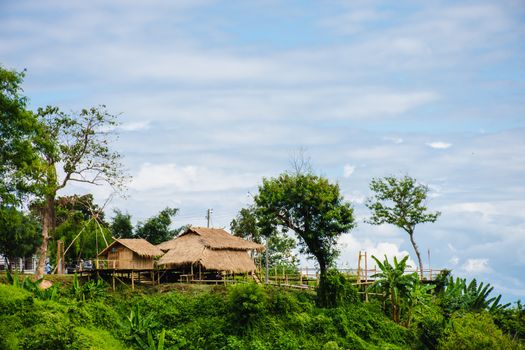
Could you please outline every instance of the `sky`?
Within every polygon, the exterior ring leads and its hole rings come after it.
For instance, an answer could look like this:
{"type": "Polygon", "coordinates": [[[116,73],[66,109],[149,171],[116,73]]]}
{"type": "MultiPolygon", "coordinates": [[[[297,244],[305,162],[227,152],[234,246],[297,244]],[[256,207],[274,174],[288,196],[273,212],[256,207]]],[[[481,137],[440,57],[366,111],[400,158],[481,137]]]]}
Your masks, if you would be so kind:
{"type": "MultiPolygon", "coordinates": [[[[227,228],[239,209],[251,204],[263,177],[269,178],[291,169],[290,160],[301,151],[310,159],[315,172],[339,184],[344,197],[354,206],[358,227],[341,237],[339,267],[356,267],[359,250],[378,257],[410,254],[412,263],[416,260],[407,234],[391,225],[372,226],[364,222],[369,213],[365,206],[371,178],[410,175],[431,189],[428,208],[442,212],[436,223],[417,226],[415,236],[428,267],[428,250],[433,269],[450,268],[456,276],[490,282],[506,301],[525,300],[525,4],[521,1],[249,1],[182,0],[178,1],[4,1],[0,1],[0,63],[6,68],[28,71],[23,86],[31,108],[53,104],[68,112],[103,104],[120,118],[119,139],[113,143],[132,178],[125,198],[115,197],[106,208],[110,217],[114,207],[130,213],[136,223],[154,215],[167,206],[181,208],[174,225],[206,225],[206,209],[213,208],[212,225],[227,228]]],[[[111,191],[104,187],[89,188],[72,186],[63,194],[93,192],[102,205],[111,191]]]]}

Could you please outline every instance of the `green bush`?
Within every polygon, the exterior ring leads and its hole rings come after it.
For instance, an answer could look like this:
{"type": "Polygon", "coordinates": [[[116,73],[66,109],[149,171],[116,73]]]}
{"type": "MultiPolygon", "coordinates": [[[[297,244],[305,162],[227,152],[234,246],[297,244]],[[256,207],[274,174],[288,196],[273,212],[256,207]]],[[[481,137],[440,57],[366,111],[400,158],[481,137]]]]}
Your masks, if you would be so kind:
{"type": "Polygon", "coordinates": [[[495,325],[491,316],[486,312],[468,313],[464,315],[457,315],[452,317],[450,326],[447,329],[443,338],[439,343],[439,349],[443,350],[494,349],[518,349],[519,344],[513,342],[508,336],[504,335],[500,329],[495,325]]]}
{"type": "Polygon", "coordinates": [[[113,350],[126,349],[126,347],[113,337],[108,331],[96,328],[90,328],[78,327],[73,330],[74,335],[73,340],[70,347],[71,349],[88,350],[113,350]]]}
{"type": "Polygon", "coordinates": [[[14,314],[32,305],[34,301],[31,293],[23,289],[14,286],[8,285],[0,284],[0,315],[14,314]]]}
{"type": "Polygon", "coordinates": [[[264,312],[266,307],[267,296],[263,288],[256,284],[241,284],[233,286],[229,289],[228,298],[228,304],[233,323],[239,325],[240,329],[251,326],[256,321],[257,321],[264,312]]]}
{"type": "Polygon", "coordinates": [[[318,304],[327,307],[336,307],[359,302],[358,292],[355,286],[353,286],[349,278],[335,269],[329,269],[323,284],[321,284],[318,288],[317,294],[319,299],[317,300],[318,304]]]}

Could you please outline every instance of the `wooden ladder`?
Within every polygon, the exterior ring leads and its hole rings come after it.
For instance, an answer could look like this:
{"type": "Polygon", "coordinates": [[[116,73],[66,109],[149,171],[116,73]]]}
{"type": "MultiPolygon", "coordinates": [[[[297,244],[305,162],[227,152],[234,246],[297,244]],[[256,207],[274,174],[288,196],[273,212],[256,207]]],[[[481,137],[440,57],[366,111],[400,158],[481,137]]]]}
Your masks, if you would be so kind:
{"type": "Polygon", "coordinates": [[[261,282],[259,278],[254,271],[253,273],[252,271],[252,276],[254,280],[257,284],[261,284],[261,282]]]}

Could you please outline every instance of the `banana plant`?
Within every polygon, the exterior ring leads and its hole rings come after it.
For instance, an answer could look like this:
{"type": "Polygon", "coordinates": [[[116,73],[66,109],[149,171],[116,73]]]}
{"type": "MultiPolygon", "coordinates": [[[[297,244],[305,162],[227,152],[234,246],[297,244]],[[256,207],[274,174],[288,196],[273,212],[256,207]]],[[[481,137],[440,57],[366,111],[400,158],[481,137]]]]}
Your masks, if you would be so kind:
{"type": "Polygon", "coordinates": [[[378,291],[383,293],[385,300],[389,302],[391,309],[391,315],[394,322],[400,323],[401,317],[401,309],[403,300],[407,299],[414,284],[418,278],[417,273],[405,274],[405,272],[407,265],[408,256],[406,256],[399,261],[394,256],[393,265],[390,263],[385,254],[385,260],[382,262],[378,260],[375,256],[371,256],[376,262],[381,272],[370,276],[376,280],[373,283],[368,289],[371,291],[378,291]]]}
{"type": "Polygon", "coordinates": [[[497,312],[508,307],[511,304],[500,304],[501,299],[501,295],[494,297],[489,297],[494,288],[488,282],[486,285],[482,282],[478,284],[475,278],[467,284],[466,279],[449,277],[445,287],[439,296],[441,305],[446,315],[450,316],[455,311],[459,310],[474,311],[487,310],[492,313],[497,312]]]}

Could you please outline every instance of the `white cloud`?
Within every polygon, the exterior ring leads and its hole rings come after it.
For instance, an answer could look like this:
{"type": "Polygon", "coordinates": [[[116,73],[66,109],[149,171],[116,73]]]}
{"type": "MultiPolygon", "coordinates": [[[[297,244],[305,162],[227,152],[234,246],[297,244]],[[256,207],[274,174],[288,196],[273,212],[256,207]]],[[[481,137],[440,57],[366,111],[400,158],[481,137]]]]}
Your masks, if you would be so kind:
{"type": "Polygon", "coordinates": [[[137,122],[133,122],[123,123],[123,124],[119,126],[119,129],[126,131],[136,131],[148,129],[150,126],[150,122],[148,121],[141,121],[137,122]]]}
{"type": "Polygon", "coordinates": [[[462,266],[462,269],[469,273],[475,274],[480,273],[487,273],[492,271],[491,267],[489,266],[488,259],[468,259],[466,263],[462,266]]]}
{"type": "Polygon", "coordinates": [[[402,144],[404,142],[403,138],[397,137],[384,137],[383,139],[387,141],[390,141],[394,143],[395,144],[402,144]]]}
{"type": "Polygon", "coordinates": [[[347,178],[351,176],[354,172],[356,168],[357,167],[347,164],[346,164],[343,169],[343,174],[345,178],[347,178]]]}
{"type": "Polygon", "coordinates": [[[428,146],[435,149],[447,149],[451,147],[453,145],[450,143],[443,142],[439,141],[435,141],[437,142],[432,142],[425,144],[428,146]]]}
{"type": "Polygon", "coordinates": [[[459,262],[460,261],[459,257],[455,256],[449,259],[449,263],[454,266],[456,266],[459,262]]]}
{"type": "Polygon", "coordinates": [[[182,192],[194,192],[221,191],[230,189],[249,188],[257,184],[259,177],[252,174],[241,174],[219,169],[209,169],[203,166],[188,165],[184,166],[178,166],[173,163],[159,164],[143,163],[130,184],[130,188],[140,191],[147,191],[152,189],[167,188],[182,192]]]}

